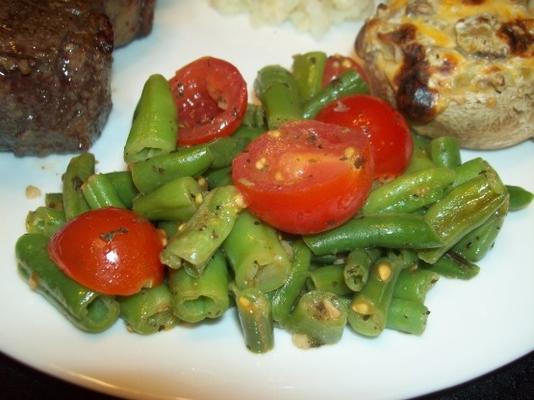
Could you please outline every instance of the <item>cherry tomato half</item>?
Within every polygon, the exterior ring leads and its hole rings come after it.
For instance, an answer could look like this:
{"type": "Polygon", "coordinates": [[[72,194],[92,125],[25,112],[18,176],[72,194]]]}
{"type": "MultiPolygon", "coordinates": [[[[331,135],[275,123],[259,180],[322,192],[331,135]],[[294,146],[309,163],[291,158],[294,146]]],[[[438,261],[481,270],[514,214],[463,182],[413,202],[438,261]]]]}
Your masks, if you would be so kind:
{"type": "Polygon", "coordinates": [[[92,290],[109,295],[130,295],[138,292],[144,287],[151,287],[160,284],[164,277],[164,267],[158,258],[163,246],[161,235],[150,222],[131,211],[117,208],[103,208],[86,212],[69,222],[51,238],[48,249],[50,257],[66,275],[92,290]]]}
{"type": "Polygon", "coordinates": [[[241,123],[247,107],[247,88],[243,77],[235,66],[226,61],[212,57],[202,57],[178,70],[175,75],[169,82],[174,99],[177,106],[178,118],[180,126],[178,138],[178,143],[182,145],[190,145],[208,142],[219,137],[231,135],[241,123]]]}
{"type": "Polygon", "coordinates": [[[355,71],[365,80],[367,80],[367,76],[364,70],[359,63],[352,58],[340,55],[332,55],[327,58],[325,65],[325,68],[323,74],[323,78],[322,85],[323,87],[327,85],[346,71],[350,69],[355,71]]]}
{"type": "Polygon", "coordinates": [[[282,231],[299,234],[316,233],[338,226],[350,218],[359,210],[366,198],[371,187],[373,164],[368,140],[363,132],[357,128],[346,128],[311,120],[290,122],[283,125],[276,130],[264,133],[249,144],[245,151],[234,159],[232,167],[232,175],[234,183],[244,196],[250,210],[261,219],[282,231]]]}
{"type": "Polygon", "coordinates": [[[357,127],[365,131],[370,140],[375,166],[375,179],[388,180],[401,174],[408,166],[413,149],[413,144],[408,125],[403,116],[388,103],[380,98],[367,95],[355,95],[343,98],[328,105],[321,110],[315,118],[320,121],[350,127],[357,127]]]}

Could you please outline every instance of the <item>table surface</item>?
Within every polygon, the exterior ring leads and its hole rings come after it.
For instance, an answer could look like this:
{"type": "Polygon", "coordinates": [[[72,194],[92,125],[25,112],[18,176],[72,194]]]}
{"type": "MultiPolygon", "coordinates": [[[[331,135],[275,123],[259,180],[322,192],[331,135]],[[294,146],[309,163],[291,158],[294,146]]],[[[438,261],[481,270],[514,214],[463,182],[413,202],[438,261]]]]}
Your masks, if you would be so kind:
{"type": "MultiPolygon", "coordinates": [[[[473,400],[504,399],[525,400],[534,398],[534,351],[520,359],[493,372],[461,385],[423,397],[432,400],[461,400],[466,399],[473,400]]],[[[46,399],[51,398],[55,400],[70,399],[82,400],[86,399],[95,400],[111,400],[116,398],[88,390],[60,380],[37,371],[5,355],[0,352],[0,383],[2,387],[2,398],[22,400],[31,399],[46,399]]]]}

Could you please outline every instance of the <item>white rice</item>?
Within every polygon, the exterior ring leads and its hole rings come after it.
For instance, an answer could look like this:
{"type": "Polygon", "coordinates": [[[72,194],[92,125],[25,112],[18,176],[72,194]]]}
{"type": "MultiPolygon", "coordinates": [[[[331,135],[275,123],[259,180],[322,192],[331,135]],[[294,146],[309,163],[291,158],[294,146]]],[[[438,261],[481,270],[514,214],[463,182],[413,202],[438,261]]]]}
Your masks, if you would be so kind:
{"type": "Polygon", "coordinates": [[[257,25],[277,25],[289,19],[299,30],[311,32],[315,37],[323,34],[333,25],[352,20],[360,20],[370,15],[374,7],[374,0],[209,0],[212,6],[222,13],[229,14],[249,12],[253,23],[257,25]]]}

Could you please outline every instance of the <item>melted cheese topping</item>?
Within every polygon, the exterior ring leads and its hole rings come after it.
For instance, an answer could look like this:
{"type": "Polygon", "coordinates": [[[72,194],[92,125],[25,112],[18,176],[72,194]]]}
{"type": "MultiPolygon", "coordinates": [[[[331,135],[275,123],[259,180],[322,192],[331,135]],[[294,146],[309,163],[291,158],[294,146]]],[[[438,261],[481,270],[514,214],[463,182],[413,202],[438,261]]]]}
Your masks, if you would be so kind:
{"type": "MultiPolygon", "coordinates": [[[[429,67],[428,87],[437,93],[436,111],[447,107],[443,98],[463,97],[467,92],[476,93],[500,90],[500,81],[503,85],[520,84],[532,84],[534,77],[534,57],[509,55],[505,57],[485,57],[467,53],[458,45],[456,27],[460,20],[483,15],[491,15],[501,24],[521,19],[532,19],[534,15],[524,4],[510,0],[487,0],[479,4],[467,4],[459,0],[428,0],[434,11],[430,16],[423,13],[416,15],[407,15],[407,6],[414,6],[407,0],[390,0],[387,9],[379,11],[378,20],[384,19],[388,22],[375,28],[382,34],[396,31],[401,25],[409,24],[415,27],[415,39],[404,39],[408,42],[412,41],[424,46],[429,67]]],[[[376,41],[381,43],[379,52],[375,52],[374,61],[387,78],[395,92],[398,88],[397,78],[403,67],[403,58],[397,56],[403,43],[394,43],[387,40],[388,35],[382,35],[385,39],[376,41]]]]}
{"type": "Polygon", "coordinates": [[[527,14],[524,7],[507,0],[487,0],[480,4],[475,4],[467,5],[458,0],[440,0],[437,12],[439,17],[451,22],[459,19],[473,16],[483,14],[483,13],[495,15],[502,21],[509,21],[519,17],[526,18],[527,14]]]}

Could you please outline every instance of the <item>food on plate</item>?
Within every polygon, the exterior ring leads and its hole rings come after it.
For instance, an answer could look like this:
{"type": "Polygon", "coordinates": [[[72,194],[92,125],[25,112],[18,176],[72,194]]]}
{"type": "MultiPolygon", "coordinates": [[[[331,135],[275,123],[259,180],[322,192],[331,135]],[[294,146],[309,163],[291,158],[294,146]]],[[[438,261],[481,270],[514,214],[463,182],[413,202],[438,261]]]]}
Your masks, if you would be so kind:
{"type": "Polygon", "coordinates": [[[123,46],[129,43],[134,39],[146,36],[151,32],[154,16],[154,9],[156,0],[102,0],[104,7],[104,11],[112,23],[114,36],[114,48],[123,46]]]}
{"type": "Polygon", "coordinates": [[[247,100],[247,91],[246,84],[240,72],[231,64],[227,61],[212,57],[203,57],[179,69],[170,82],[172,94],[176,103],[178,118],[181,124],[177,142],[183,145],[188,145],[202,143],[224,136],[229,136],[240,124],[246,110],[247,100]]]}
{"type": "Polygon", "coordinates": [[[111,93],[110,88],[113,42],[113,31],[107,17],[95,11],[95,6],[84,1],[14,1],[3,1],[0,5],[0,20],[3,27],[0,31],[0,73],[2,103],[0,107],[0,151],[13,151],[17,156],[30,155],[41,156],[52,153],[76,152],[88,149],[101,132],[111,109],[111,93]]]}
{"type": "Polygon", "coordinates": [[[254,87],[262,103],[245,105],[244,115],[237,120],[233,115],[227,131],[186,146],[175,138],[191,129],[172,122],[184,107],[189,115],[209,115],[218,118],[236,100],[225,91],[224,77],[210,70],[210,64],[236,75],[237,68],[226,61],[203,57],[187,65],[168,81],[159,74],[150,75],[145,85],[125,148],[127,171],[96,172],[94,155],[85,152],[71,159],[62,178],[62,192],[45,194],[45,204],[27,214],[26,233],[16,241],[17,264],[24,278],[83,331],[101,332],[120,318],[132,332],[148,335],[186,323],[193,324],[220,317],[232,307],[237,312],[246,348],[259,354],[273,349],[276,327],[292,333],[295,345],[305,348],[337,343],[348,328],[362,337],[377,337],[387,328],[419,336],[424,332],[430,312],[425,304],[426,294],[440,278],[471,279],[479,273],[478,262],[491,250],[507,213],[528,206],[534,195],[519,186],[505,186],[496,172],[482,157],[463,162],[458,141],[450,136],[431,139],[410,135],[402,116],[383,101],[360,93],[365,88],[354,64],[339,56],[329,57],[320,51],[295,55],[292,69],[276,65],[259,69],[254,87]],[[184,89],[181,85],[192,68],[194,80],[184,89]],[[351,91],[337,90],[348,75],[351,91]],[[377,114],[392,120],[388,128],[377,118],[377,114]],[[185,92],[192,101],[186,107],[180,103],[185,92]],[[138,130],[139,117],[149,129],[138,130]],[[342,63],[326,69],[328,60],[342,63]],[[314,112],[304,112],[312,101],[314,112]]]}
{"type": "Polygon", "coordinates": [[[332,26],[341,22],[362,19],[371,12],[374,0],[294,0],[290,1],[284,0],[209,0],[213,7],[225,14],[249,12],[254,24],[279,24],[285,21],[291,21],[298,29],[310,32],[315,35],[322,35],[332,26]]]}
{"type": "Polygon", "coordinates": [[[391,179],[399,175],[407,169],[412,153],[412,138],[407,124],[402,115],[386,102],[376,97],[365,95],[353,95],[344,97],[322,108],[315,119],[323,122],[361,129],[368,137],[372,145],[374,165],[374,178],[385,180],[391,179]]]}
{"type": "Polygon", "coordinates": [[[71,220],[53,235],[48,246],[49,256],[65,274],[86,287],[97,292],[108,295],[131,295],[137,293],[144,287],[152,287],[161,284],[164,276],[164,269],[159,259],[159,254],[163,248],[162,237],[150,222],[132,211],[114,207],[103,207],[86,212],[71,220]]]}
{"type": "Polygon", "coordinates": [[[532,2],[507,0],[486,1],[399,0],[379,5],[375,16],[367,21],[357,36],[355,47],[365,69],[372,94],[386,99],[404,114],[419,133],[431,137],[452,136],[458,139],[462,147],[477,149],[494,149],[509,146],[534,137],[534,73],[534,23],[532,2]]]}
{"type": "Polygon", "coordinates": [[[43,156],[53,153],[72,153],[87,150],[100,135],[112,106],[110,85],[113,48],[124,44],[138,36],[148,34],[151,27],[155,0],[117,0],[95,1],[67,0],[23,1],[7,0],[0,3],[0,22],[3,27],[0,31],[0,93],[3,100],[0,106],[0,151],[12,151],[18,156],[32,155],[43,156]]]}
{"type": "Polygon", "coordinates": [[[256,138],[247,146],[246,151],[237,156],[232,162],[232,176],[234,184],[243,194],[249,209],[262,220],[283,231],[300,234],[320,232],[338,226],[349,219],[361,208],[371,188],[374,164],[371,155],[371,148],[367,137],[362,129],[341,127],[316,121],[296,121],[287,123],[256,138]]]}

